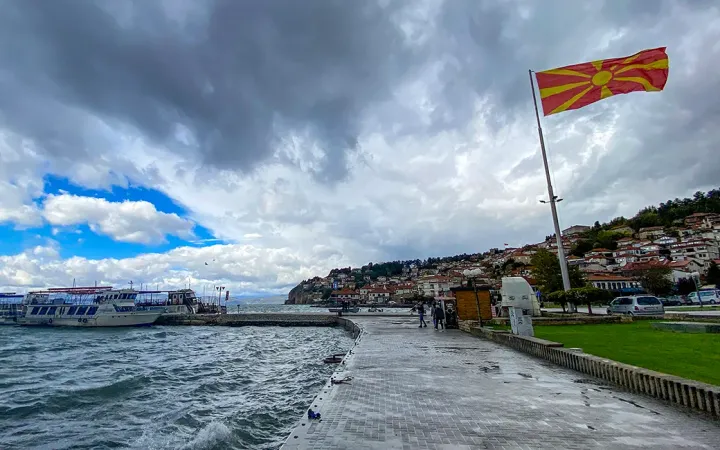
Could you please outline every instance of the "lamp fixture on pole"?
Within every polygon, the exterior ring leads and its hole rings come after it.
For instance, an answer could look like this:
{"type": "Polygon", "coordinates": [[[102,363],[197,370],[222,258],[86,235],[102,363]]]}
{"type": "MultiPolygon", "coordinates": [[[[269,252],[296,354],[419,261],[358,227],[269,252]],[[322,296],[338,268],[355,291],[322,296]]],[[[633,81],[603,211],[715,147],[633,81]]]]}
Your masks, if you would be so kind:
{"type": "Polygon", "coordinates": [[[218,313],[222,312],[221,311],[221,301],[222,291],[225,290],[225,286],[216,286],[216,290],[217,289],[219,294],[218,297],[218,313]]]}
{"type": "Polygon", "coordinates": [[[463,271],[462,275],[468,278],[471,282],[473,287],[476,303],[478,313],[479,325],[482,329],[483,325],[482,312],[481,310],[477,288],[476,283],[476,278],[483,273],[480,269],[473,269],[471,270],[467,270],[463,271]]]}

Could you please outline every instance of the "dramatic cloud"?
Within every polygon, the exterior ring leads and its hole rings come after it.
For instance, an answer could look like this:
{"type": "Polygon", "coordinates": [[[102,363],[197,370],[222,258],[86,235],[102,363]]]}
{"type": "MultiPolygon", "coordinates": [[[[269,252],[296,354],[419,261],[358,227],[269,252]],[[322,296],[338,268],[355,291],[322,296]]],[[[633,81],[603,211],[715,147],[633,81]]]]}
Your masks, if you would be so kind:
{"type": "Polygon", "coordinates": [[[392,20],[394,8],[371,2],[320,1],[311,2],[281,1],[245,2],[236,1],[178,2],[113,1],[48,2],[13,2],[0,18],[1,56],[12,72],[2,80],[2,108],[17,111],[6,118],[10,125],[23,131],[55,155],[91,152],[85,140],[103,138],[87,125],[86,113],[112,124],[132,126],[157,144],[170,146],[190,157],[194,150],[201,152],[201,160],[217,167],[250,169],[297,136],[304,136],[304,147],[296,157],[315,160],[311,168],[320,178],[335,181],[346,176],[346,152],[356,150],[361,116],[373,103],[390,95],[390,89],[412,68],[413,56],[392,20]]]}
{"type": "Polygon", "coordinates": [[[38,208],[33,202],[34,197],[42,195],[43,187],[41,175],[36,172],[35,167],[39,159],[38,154],[24,147],[22,140],[11,134],[0,132],[0,224],[7,223],[13,223],[17,228],[39,225],[42,221],[38,208]]]}
{"type": "MultiPolygon", "coordinates": [[[[514,245],[536,242],[553,232],[548,208],[537,201],[547,196],[529,89],[528,69],[538,70],[596,59],[628,55],[642,49],[668,46],[670,77],[663,93],[622,95],[584,108],[543,119],[553,178],[559,196],[562,226],[633,214],[643,206],[717,187],[720,104],[720,7],[711,1],[598,2],[509,0],[337,1],[56,1],[7,1],[0,13],[0,222],[19,228],[37,226],[45,215],[51,223],[90,223],[97,232],[133,242],[158,242],[168,233],[187,237],[193,221],[209,229],[216,238],[235,243],[226,248],[235,265],[254,274],[246,279],[234,269],[212,277],[241,283],[244,290],[262,289],[323,272],[332,267],[381,260],[480,251],[508,242],[514,245]],[[101,189],[132,184],[160,190],[188,210],[188,220],[164,215],[148,204],[142,211],[153,220],[137,222],[117,205],[87,208],[81,214],[67,208],[58,216],[48,215],[52,197],[42,203],[44,174],[63,176],[79,186],[101,189]]],[[[37,281],[66,276],[65,266],[75,261],[57,259],[18,270],[37,281]]],[[[175,270],[192,272],[192,260],[169,262],[175,270]]],[[[108,262],[83,261],[81,267],[95,267],[108,262]]],[[[8,258],[23,262],[29,251],[8,258]]],[[[108,276],[90,270],[89,279],[108,276]]]]}
{"type": "Polygon", "coordinates": [[[134,201],[110,202],[105,199],[62,194],[48,196],[43,203],[43,213],[46,220],[51,224],[57,226],[67,226],[83,224],[88,224],[93,231],[109,236],[118,241],[148,244],[163,242],[166,235],[174,235],[179,237],[188,238],[192,237],[193,224],[174,213],[170,214],[158,211],[153,204],[145,201],[134,201]]]}
{"type": "MultiPolygon", "coordinates": [[[[91,260],[79,257],[61,259],[55,245],[33,247],[20,254],[0,256],[0,285],[21,292],[30,288],[60,286],[68,285],[68,280],[75,279],[81,285],[126,285],[132,280],[138,287],[141,283],[162,289],[175,289],[188,284],[200,294],[204,286],[212,289],[212,285],[224,285],[235,295],[246,292],[274,294],[287,292],[296,282],[298,276],[308,278],[325,267],[312,263],[314,255],[301,255],[288,249],[263,249],[242,245],[220,245],[201,248],[180,247],[163,254],[150,253],[133,258],[91,260]],[[241,261],[253,261],[251,265],[241,261]]],[[[345,262],[335,259],[334,263],[345,262]]]]}

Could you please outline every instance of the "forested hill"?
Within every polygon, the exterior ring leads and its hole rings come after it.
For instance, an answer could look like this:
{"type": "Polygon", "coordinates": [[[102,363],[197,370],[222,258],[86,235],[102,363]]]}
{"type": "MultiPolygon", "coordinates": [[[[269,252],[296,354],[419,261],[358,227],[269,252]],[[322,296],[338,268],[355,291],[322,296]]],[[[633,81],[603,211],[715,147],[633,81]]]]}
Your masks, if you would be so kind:
{"type": "Polygon", "coordinates": [[[608,229],[620,225],[628,225],[636,231],[643,227],[660,226],[670,227],[671,226],[681,226],[685,217],[689,216],[695,213],[720,213],[720,188],[711,190],[706,193],[700,192],[696,192],[692,198],[669,200],[656,206],[649,206],[639,211],[634,217],[627,219],[623,217],[619,217],[614,219],[608,223],[600,225],[603,228],[608,229]]]}

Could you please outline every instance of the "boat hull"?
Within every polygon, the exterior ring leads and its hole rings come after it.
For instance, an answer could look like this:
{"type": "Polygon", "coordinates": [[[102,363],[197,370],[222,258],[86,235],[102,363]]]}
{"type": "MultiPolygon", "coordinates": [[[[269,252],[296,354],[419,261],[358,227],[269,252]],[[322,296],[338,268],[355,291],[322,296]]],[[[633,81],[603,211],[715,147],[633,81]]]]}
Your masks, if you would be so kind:
{"type": "Polygon", "coordinates": [[[0,318],[0,326],[4,326],[2,325],[8,326],[17,325],[18,323],[17,318],[9,318],[3,317],[5,318],[0,318]]]}
{"type": "Polygon", "coordinates": [[[143,312],[141,313],[116,314],[108,315],[101,315],[94,317],[79,318],[67,317],[25,317],[17,321],[20,325],[27,326],[77,327],[126,327],[149,326],[153,324],[160,316],[162,312],[143,312]]]}
{"type": "Polygon", "coordinates": [[[140,305],[137,309],[147,312],[154,312],[159,313],[162,315],[181,315],[192,314],[193,310],[185,305],[140,305]]]}

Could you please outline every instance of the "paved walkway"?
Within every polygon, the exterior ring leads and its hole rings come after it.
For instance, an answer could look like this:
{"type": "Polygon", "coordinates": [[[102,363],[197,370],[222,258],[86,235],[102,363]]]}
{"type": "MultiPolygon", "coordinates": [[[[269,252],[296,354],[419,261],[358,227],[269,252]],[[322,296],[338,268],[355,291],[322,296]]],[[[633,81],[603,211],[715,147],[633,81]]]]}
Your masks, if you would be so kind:
{"type": "Polygon", "coordinates": [[[659,401],[621,391],[586,376],[525,355],[492,342],[476,338],[457,330],[441,332],[428,328],[418,329],[415,320],[408,318],[353,318],[366,329],[366,333],[347,361],[346,374],[353,377],[351,384],[325,385],[312,407],[322,413],[322,422],[303,420],[291,434],[284,448],[341,449],[414,449],[553,448],[572,449],[651,448],[655,449],[718,448],[720,441],[720,425],[697,414],[670,407],[659,401]]]}

